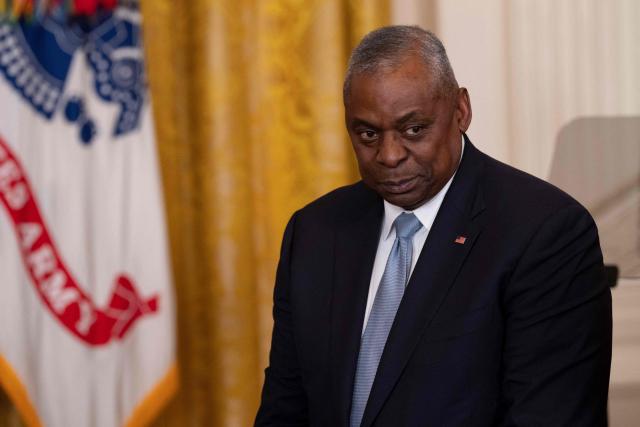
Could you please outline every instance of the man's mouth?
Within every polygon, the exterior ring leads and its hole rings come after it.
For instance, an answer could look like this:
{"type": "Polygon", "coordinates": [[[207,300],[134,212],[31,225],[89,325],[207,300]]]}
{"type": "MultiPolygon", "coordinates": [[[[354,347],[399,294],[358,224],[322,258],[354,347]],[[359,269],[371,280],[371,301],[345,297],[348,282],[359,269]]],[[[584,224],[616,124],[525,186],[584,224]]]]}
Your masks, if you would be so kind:
{"type": "Polygon", "coordinates": [[[402,194],[408,192],[413,189],[416,184],[417,180],[417,176],[403,179],[394,180],[390,180],[382,181],[381,185],[385,190],[386,192],[394,194],[402,194]]]}

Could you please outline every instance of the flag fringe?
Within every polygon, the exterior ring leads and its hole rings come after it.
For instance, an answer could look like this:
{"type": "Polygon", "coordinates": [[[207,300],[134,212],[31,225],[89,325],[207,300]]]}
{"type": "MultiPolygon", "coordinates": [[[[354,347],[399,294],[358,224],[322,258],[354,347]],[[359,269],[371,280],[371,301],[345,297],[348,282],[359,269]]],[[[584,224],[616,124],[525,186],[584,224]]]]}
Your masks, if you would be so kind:
{"type": "Polygon", "coordinates": [[[0,385],[4,389],[16,408],[25,424],[29,427],[40,427],[43,425],[39,418],[34,406],[30,399],[26,388],[10,364],[0,354],[0,385]]]}
{"type": "MultiPolygon", "coordinates": [[[[147,394],[134,409],[124,425],[126,427],[139,427],[146,426],[157,417],[160,411],[176,393],[179,386],[179,376],[177,363],[173,362],[166,373],[147,394]]],[[[30,399],[26,388],[7,360],[0,355],[0,386],[4,389],[16,408],[26,426],[31,427],[42,427],[43,425],[30,399]]]]}
{"type": "Polygon", "coordinates": [[[151,421],[157,417],[160,411],[177,392],[179,385],[179,376],[177,363],[174,362],[169,368],[166,374],[140,402],[134,409],[131,415],[124,425],[126,427],[138,427],[147,426],[151,421]]]}

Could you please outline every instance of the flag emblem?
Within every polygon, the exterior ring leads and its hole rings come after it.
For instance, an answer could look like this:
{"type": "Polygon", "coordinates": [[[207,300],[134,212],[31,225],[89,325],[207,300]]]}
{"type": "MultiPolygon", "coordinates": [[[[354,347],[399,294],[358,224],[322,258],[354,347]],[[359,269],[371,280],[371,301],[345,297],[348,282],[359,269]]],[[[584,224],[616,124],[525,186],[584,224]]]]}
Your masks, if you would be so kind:
{"type": "Polygon", "coordinates": [[[461,245],[465,244],[466,240],[466,237],[464,236],[457,236],[457,237],[454,242],[461,245]]]}

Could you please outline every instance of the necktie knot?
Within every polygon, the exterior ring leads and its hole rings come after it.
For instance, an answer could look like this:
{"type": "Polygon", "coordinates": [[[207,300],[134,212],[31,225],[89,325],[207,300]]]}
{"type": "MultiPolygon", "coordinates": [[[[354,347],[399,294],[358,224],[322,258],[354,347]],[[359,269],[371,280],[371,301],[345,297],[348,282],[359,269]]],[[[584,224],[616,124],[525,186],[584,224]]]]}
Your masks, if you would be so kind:
{"type": "Polygon", "coordinates": [[[413,213],[408,213],[404,212],[395,219],[394,223],[396,232],[396,236],[401,239],[412,239],[414,235],[422,226],[421,222],[418,219],[413,213]]]}

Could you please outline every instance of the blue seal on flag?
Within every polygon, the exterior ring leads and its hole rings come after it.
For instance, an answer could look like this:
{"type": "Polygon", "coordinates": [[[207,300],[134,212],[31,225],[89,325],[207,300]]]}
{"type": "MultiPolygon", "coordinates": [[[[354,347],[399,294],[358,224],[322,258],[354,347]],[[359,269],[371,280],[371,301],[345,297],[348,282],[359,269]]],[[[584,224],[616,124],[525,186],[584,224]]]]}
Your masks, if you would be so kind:
{"type": "Polygon", "coordinates": [[[65,85],[71,68],[72,60],[84,60],[92,75],[95,92],[101,100],[118,105],[118,115],[112,127],[112,136],[124,135],[138,127],[144,102],[146,91],[143,55],[141,47],[140,16],[137,10],[121,7],[110,13],[104,13],[94,19],[68,22],[64,19],[53,15],[47,16],[41,21],[28,22],[23,20],[17,23],[0,20],[0,72],[10,84],[33,109],[47,120],[51,120],[58,110],[62,110],[67,120],[79,126],[79,138],[86,143],[90,141],[98,130],[78,95],[65,94],[65,85]]]}

